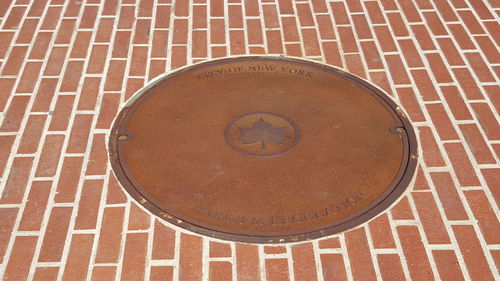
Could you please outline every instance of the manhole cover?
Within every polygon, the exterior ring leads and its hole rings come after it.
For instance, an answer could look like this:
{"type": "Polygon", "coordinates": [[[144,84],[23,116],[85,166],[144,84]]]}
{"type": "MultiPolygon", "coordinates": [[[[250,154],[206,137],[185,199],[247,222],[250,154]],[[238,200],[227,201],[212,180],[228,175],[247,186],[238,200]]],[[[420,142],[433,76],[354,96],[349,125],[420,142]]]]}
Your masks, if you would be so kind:
{"type": "Polygon", "coordinates": [[[402,112],[384,93],[360,79],[336,69],[313,62],[291,59],[267,57],[240,57],[211,61],[186,68],[169,75],[142,91],[121,111],[115,122],[109,141],[110,157],[114,171],[122,185],[142,205],[160,217],[172,223],[195,232],[219,238],[246,242],[273,243],[305,240],[339,232],[363,223],[388,207],[401,195],[413,177],[416,165],[416,144],[414,132],[402,112]]]}

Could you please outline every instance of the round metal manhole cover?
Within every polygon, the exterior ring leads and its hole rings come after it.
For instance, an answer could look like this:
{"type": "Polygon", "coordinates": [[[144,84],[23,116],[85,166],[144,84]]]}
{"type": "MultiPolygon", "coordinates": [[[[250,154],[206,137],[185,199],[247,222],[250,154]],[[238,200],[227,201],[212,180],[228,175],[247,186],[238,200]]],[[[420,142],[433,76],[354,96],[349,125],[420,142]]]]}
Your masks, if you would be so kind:
{"type": "Polygon", "coordinates": [[[386,95],[363,80],[334,68],[317,63],[295,59],[271,57],[241,57],[216,60],[199,64],[176,71],[142,90],[122,110],[115,121],[109,141],[110,157],[114,171],[119,181],[138,202],[158,216],[172,223],[195,232],[219,238],[238,241],[268,243],[290,242],[316,238],[348,229],[365,222],[387,208],[401,195],[412,179],[416,168],[417,148],[414,131],[402,112],[386,95]]]}

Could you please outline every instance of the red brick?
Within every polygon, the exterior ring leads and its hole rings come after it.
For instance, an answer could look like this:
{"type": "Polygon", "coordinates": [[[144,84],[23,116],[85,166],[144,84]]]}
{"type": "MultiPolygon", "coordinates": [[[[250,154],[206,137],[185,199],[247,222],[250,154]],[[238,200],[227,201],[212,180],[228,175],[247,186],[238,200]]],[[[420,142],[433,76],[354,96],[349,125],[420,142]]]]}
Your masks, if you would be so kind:
{"type": "Polygon", "coordinates": [[[342,24],[350,24],[349,18],[346,11],[345,4],[341,2],[330,2],[331,7],[335,22],[335,24],[339,25],[342,24]]]}
{"type": "Polygon", "coordinates": [[[32,109],[31,108],[32,112],[49,112],[51,102],[54,95],[57,84],[58,79],[54,79],[46,78],[47,79],[42,79],[41,83],[40,83],[32,109]]]}
{"type": "Polygon", "coordinates": [[[135,21],[135,7],[133,6],[122,6],[120,10],[120,15],[118,23],[118,28],[121,29],[128,29],[132,28],[133,24],[135,21]]]}
{"type": "Polygon", "coordinates": [[[86,6],[82,15],[79,27],[82,28],[87,28],[91,29],[94,28],[97,17],[98,7],[96,6],[86,6]]]}
{"type": "Polygon", "coordinates": [[[182,280],[191,281],[197,280],[201,280],[202,274],[202,238],[200,237],[182,233],[180,239],[180,247],[179,270],[179,275],[182,280]]]}
{"type": "Polygon", "coordinates": [[[470,112],[466,106],[463,99],[460,94],[458,90],[455,86],[445,86],[440,88],[441,90],[452,112],[452,113],[456,120],[471,120],[472,118],[470,112]]]}
{"type": "Polygon", "coordinates": [[[500,61],[500,54],[496,47],[489,37],[485,36],[477,36],[473,38],[475,39],[486,58],[488,62],[492,64],[499,63],[500,61]]]}
{"type": "Polygon", "coordinates": [[[468,216],[464,209],[463,204],[460,198],[455,185],[449,173],[441,172],[436,172],[430,174],[439,198],[446,216],[447,220],[467,220],[468,216]]]}
{"type": "Polygon", "coordinates": [[[71,38],[75,30],[75,24],[76,20],[72,19],[63,19],[61,22],[55,41],[55,44],[69,44],[71,40],[71,38]]]}
{"type": "Polygon", "coordinates": [[[424,66],[420,55],[416,48],[416,47],[412,40],[408,39],[404,39],[402,40],[398,40],[398,44],[400,45],[403,55],[408,66],[409,67],[422,67],[424,66]]]}
{"type": "Polygon", "coordinates": [[[49,131],[64,131],[67,129],[70,116],[71,115],[75,97],[74,95],[60,95],[57,100],[49,127],[49,131]]]}
{"type": "Polygon", "coordinates": [[[28,62],[26,64],[19,82],[17,86],[16,93],[33,93],[35,85],[38,80],[38,79],[42,64],[41,62],[28,62]]]}
{"type": "MultiPolygon", "coordinates": [[[[423,51],[432,50],[436,50],[436,48],[425,25],[412,25],[411,27],[413,35],[414,35],[420,47],[423,51]]],[[[378,40],[382,40],[381,38],[378,40]]]]}
{"type": "Polygon", "coordinates": [[[38,237],[34,236],[18,236],[15,240],[12,250],[10,254],[10,258],[3,275],[4,280],[27,280],[29,271],[35,248],[38,237]]]}
{"type": "Polygon", "coordinates": [[[465,140],[469,147],[476,160],[479,164],[495,164],[496,161],[486,143],[479,130],[477,126],[473,124],[464,124],[459,126],[464,136],[465,140]]]}
{"type": "Polygon", "coordinates": [[[109,178],[109,180],[107,186],[108,187],[107,192],[107,196],[106,203],[109,204],[115,204],[126,203],[127,199],[122,189],[115,177],[113,173],[110,173],[109,178]]]}
{"type": "Polygon", "coordinates": [[[150,226],[150,218],[151,216],[147,213],[145,212],[135,204],[131,204],[128,227],[129,230],[141,230],[148,229],[150,226]]]}
{"type": "Polygon", "coordinates": [[[82,7],[82,2],[78,2],[74,1],[76,2],[69,2],[66,7],[64,15],[64,17],[76,17],[79,15],[81,7],[82,7]]]}
{"type": "Polygon", "coordinates": [[[461,143],[448,143],[444,145],[444,146],[456,175],[461,186],[476,186],[481,185],[477,177],[470,161],[461,143]]]}
{"type": "Polygon", "coordinates": [[[434,166],[445,166],[445,164],[440,151],[439,147],[438,147],[433,135],[431,129],[427,127],[419,127],[420,139],[422,143],[423,151],[423,157],[426,165],[433,167],[434,166]]]}
{"type": "Polygon", "coordinates": [[[441,280],[446,280],[455,281],[464,280],[463,273],[461,272],[459,264],[454,251],[448,250],[434,250],[433,253],[434,258],[441,280]]]}
{"type": "Polygon", "coordinates": [[[484,98],[480,90],[477,85],[475,80],[472,76],[470,72],[467,68],[454,68],[453,71],[458,82],[462,90],[462,91],[469,100],[473,100],[484,99],[484,98]]]}
{"type": "Polygon", "coordinates": [[[377,257],[378,262],[381,274],[382,280],[406,280],[401,264],[399,256],[395,254],[378,254],[377,257]]]}
{"type": "Polygon", "coordinates": [[[125,70],[126,65],[126,61],[120,60],[111,60],[108,71],[107,70],[106,81],[104,88],[105,91],[120,91],[122,88],[123,78],[125,70]]]}
{"type": "Polygon", "coordinates": [[[347,69],[352,73],[366,79],[366,72],[362,63],[361,55],[357,54],[348,54],[344,56],[346,64],[347,69]]]}
{"type": "Polygon", "coordinates": [[[72,211],[72,207],[54,207],[51,209],[51,213],[45,233],[40,253],[38,259],[39,262],[57,262],[61,261],[62,255],[72,211]]]}
{"type": "Polygon", "coordinates": [[[229,27],[232,28],[243,28],[243,24],[242,7],[238,5],[230,5],[232,6],[228,6],[229,23],[229,27]]]}
{"type": "Polygon", "coordinates": [[[359,39],[369,39],[373,38],[373,36],[370,28],[367,21],[366,16],[367,15],[352,15],[352,17],[358,40],[359,39]]]}
{"type": "Polygon", "coordinates": [[[230,244],[211,241],[210,244],[209,256],[212,257],[231,257],[232,255],[230,244]]]}
{"type": "Polygon", "coordinates": [[[233,55],[241,55],[246,53],[245,46],[245,35],[243,30],[230,30],[230,54],[233,55]]]}
{"type": "Polygon", "coordinates": [[[435,203],[434,198],[430,192],[413,192],[412,195],[417,211],[419,215],[419,219],[422,225],[429,244],[450,244],[450,240],[436,204],[435,203]]]}
{"type": "Polygon", "coordinates": [[[350,261],[353,279],[372,280],[376,280],[376,277],[371,257],[367,239],[365,229],[361,227],[354,230],[351,230],[345,233],[346,243],[350,261]]]}
{"type": "MultiPolygon", "coordinates": [[[[110,42],[112,33],[113,33],[114,18],[101,18],[100,21],[95,39],[95,42],[104,43],[110,42]]],[[[106,3],[109,2],[108,0],[106,3]]]]}
{"type": "MultiPolygon", "coordinates": [[[[127,81],[126,89],[125,94],[125,101],[126,101],[140,89],[141,89],[144,84],[144,79],[140,78],[128,78],[127,81]]],[[[151,76],[151,71],[150,74],[151,76]]]]}
{"type": "Polygon", "coordinates": [[[152,255],[152,259],[174,259],[175,241],[175,231],[170,228],[165,226],[157,220],[155,220],[154,233],[152,255]]]}
{"type": "Polygon", "coordinates": [[[4,188],[3,192],[0,197],[0,203],[15,203],[20,204],[23,198],[32,166],[33,158],[23,157],[17,157],[19,158],[14,158],[6,184],[4,188]]]}
{"type": "MultiPolygon", "coordinates": [[[[297,42],[300,40],[298,30],[297,23],[294,17],[284,17],[283,19],[282,17],[283,29],[283,34],[285,42],[297,42]]],[[[260,24],[254,29],[261,29],[260,24]]]]}
{"type": "Polygon", "coordinates": [[[230,262],[224,261],[213,261],[209,263],[209,280],[212,281],[231,281],[232,279],[232,266],[230,262]]]}
{"type": "Polygon", "coordinates": [[[497,81],[495,79],[488,68],[487,64],[486,64],[482,58],[479,53],[466,53],[465,55],[471,66],[479,81],[484,82],[493,82],[497,81]]]}
{"type": "Polygon", "coordinates": [[[356,40],[353,33],[352,28],[348,27],[340,26],[342,27],[338,27],[338,30],[343,52],[346,53],[355,53],[359,51],[358,48],[356,44],[356,40]]]}
{"type": "Polygon", "coordinates": [[[302,49],[300,44],[296,43],[297,44],[286,44],[285,47],[285,51],[288,56],[292,56],[299,57],[303,56],[302,49]]]}
{"type": "Polygon", "coordinates": [[[3,24],[3,29],[7,29],[5,30],[12,29],[18,29],[18,27],[21,22],[23,17],[26,10],[26,7],[18,6],[17,7],[13,7],[10,11],[8,16],[3,24]]]}
{"type": "Polygon", "coordinates": [[[482,2],[477,2],[471,1],[470,4],[475,12],[476,12],[481,19],[494,19],[494,17],[491,13],[487,6],[482,2]]]}
{"type": "Polygon", "coordinates": [[[184,66],[187,64],[187,46],[173,46],[172,49],[172,53],[171,68],[174,69],[184,66]]]}
{"type": "Polygon", "coordinates": [[[36,181],[32,183],[26,205],[24,209],[22,217],[19,225],[18,230],[25,231],[33,231],[40,230],[41,225],[45,212],[49,195],[51,190],[52,182],[50,181],[42,181],[40,182],[36,181]]]}
{"type": "Polygon", "coordinates": [[[424,12],[423,15],[428,26],[433,34],[433,35],[438,36],[447,35],[448,33],[442,22],[439,17],[435,12],[424,12]]]}
{"type": "Polygon", "coordinates": [[[449,24],[448,27],[450,30],[453,36],[456,40],[460,48],[460,49],[464,50],[475,49],[475,47],[472,41],[462,25],[458,24],[449,24]]]}
{"type": "Polygon", "coordinates": [[[0,208],[0,216],[3,220],[0,220],[0,262],[4,262],[3,261],[5,254],[13,229],[16,220],[18,209],[16,208],[0,208]]]}
{"type": "Polygon", "coordinates": [[[472,226],[464,225],[454,225],[452,227],[460,249],[462,255],[472,281],[473,280],[481,280],[483,281],[494,280],[494,279],[490,270],[482,248],[477,238],[477,234],[472,226]]]}
{"type": "Polygon", "coordinates": [[[176,19],[174,20],[173,37],[173,44],[187,44],[188,30],[188,20],[186,19],[176,19]]]}
{"type": "Polygon", "coordinates": [[[162,266],[155,266],[151,267],[150,277],[149,281],[173,281],[173,269],[172,267],[162,266]]]}
{"type": "Polygon", "coordinates": [[[12,40],[14,35],[14,32],[6,32],[2,31],[1,33],[0,31],[0,57],[1,59],[5,58],[5,55],[10,46],[12,40]]]}
{"type": "Polygon", "coordinates": [[[487,244],[500,244],[500,238],[498,234],[500,231],[500,223],[497,218],[495,212],[493,208],[490,204],[483,190],[471,190],[469,191],[464,191],[464,193],[475,218],[477,221],[480,229],[485,240],[487,244]]]}
{"type": "Polygon", "coordinates": [[[292,0],[278,0],[279,7],[279,11],[281,15],[293,15],[294,13],[293,5],[292,0]]]}
{"type": "Polygon", "coordinates": [[[40,17],[42,14],[46,5],[48,0],[42,0],[34,2],[33,2],[27,16],[32,17],[40,17]]]}
{"type": "Polygon", "coordinates": [[[448,83],[453,82],[453,80],[448,69],[445,65],[440,55],[435,53],[431,53],[433,54],[427,54],[426,57],[432,72],[438,83],[448,83]]]}
{"type": "Polygon", "coordinates": [[[68,144],[66,152],[69,153],[83,153],[86,151],[87,145],[93,118],[93,115],[87,114],[76,114],[73,123],[71,130],[70,138],[68,144]]]}
{"type": "Polygon", "coordinates": [[[347,281],[346,271],[343,258],[341,254],[322,254],[320,257],[322,267],[323,277],[324,281],[347,281]]]}
{"type": "Polygon", "coordinates": [[[386,15],[391,26],[393,32],[396,37],[404,37],[409,36],[409,32],[403,20],[402,16],[398,13],[391,13],[386,15]]]}
{"type": "Polygon", "coordinates": [[[265,54],[266,52],[264,48],[259,46],[255,47],[251,46],[249,48],[249,53],[252,54],[265,54]]]}
{"type": "Polygon", "coordinates": [[[0,177],[4,176],[3,175],[6,164],[10,156],[13,144],[16,137],[17,136],[0,136],[0,177]]]}
{"type": "Polygon", "coordinates": [[[365,6],[366,8],[372,24],[382,24],[386,22],[381,10],[377,1],[368,1],[370,2],[365,2],[365,6]]]}
{"type": "Polygon", "coordinates": [[[28,47],[24,46],[14,46],[11,50],[3,69],[2,72],[3,75],[15,75],[19,74],[21,68],[23,63],[24,63],[26,54],[28,47]]]}
{"type": "Polygon", "coordinates": [[[236,265],[237,271],[238,281],[253,280],[260,280],[260,267],[259,262],[258,247],[254,245],[245,244],[241,244],[237,243],[236,246],[236,265]]]}
{"type": "Polygon", "coordinates": [[[48,61],[43,72],[43,75],[51,75],[56,76],[60,75],[65,60],[68,47],[52,47],[51,49],[51,53],[48,59],[48,61]]]}
{"type": "Polygon", "coordinates": [[[115,15],[117,10],[118,0],[109,0],[104,3],[103,12],[102,10],[102,15],[115,15]]]}
{"type": "Polygon", "coordinates": [[[85,64],[81,61],[69,61],[67,65],[62,83],[60,88],[60,92],[76,92],[78,87],[83,69],[83,64],[85,64]]]}
{"type": "Polygon", "coordinates": [[[271,281],[285,281],[289,280],[288,263],[287,259],[268,259],[265,261],[266,271],[266,280],[271,281]]]}
{"type": "Polygon", "coordinates": [[[394,248],[396,247],[392,233],[391,228],[387,215],[385,214],[379,216],[368,224],[374,248],[394,248]]]}
{"type": "Polygon", "coordinates": [[[385,59],[389,68],[391,75],[395,84],[410,84],[410,80],[406,71],[406,69],[402,62],[402,61],[399,55],[387,55],[386,54],[385,59]]]}
{"type": "Polygon", "coordinates": [[[396,90],[400,99],[400,101],[403,106],[406,110],[409,115],[410,119],[414,122],[422,122],[426,121],[425,116],[424,116],[419,103],[412,88],[398,88],[396,90]]]}
{"type": "Polygon", "coordinates": [[[64,135],[47,135],[45,140],[36,172],[34,176],[41,177],[51,177],[55,175],[59,160],[59,158],[64,139],[64,135]]]}
{"type": "Polygon", "coordinates": [[[82,169],[83,157],[65,157],[62,166],[61,172],[58,183],[56,195],[54,200],[58,203],[63,202],[74,202],[77,189],[82,169]]]}
{"type": "Polygon", "coordinates": [[[500,30],[500,29],[497,22],[493,21],[491,22],[483,22],[483,23],[492,39],[498,44],[499,44],[500,40],[500,36],[498,31],[500,30]]]}
{"type": "Polygon", "coordinates": [[[112,56],[114,58],[127,58],[128,54],[131,36],[131,32],[129,31],[118,31],[115,33],[115,37],[113,45],[112,56]]]}
{"type": "Polygon", "coordinates": [[[381,88],[385,91],[385,93],[391,96],[395,96],[391,88],[390,82],[389,82],[386,74],[384,70],[379,72],[371,72],[369,73],[370,77],[370,80],[377,86],[381,88]]]}
{"type": "Polygon", "coordinates": [[[77,33],[75,40],[73,44],[72,50],[70,54],[70,58],[86,58],[92,34],[92,32],[82,31],[81,31],[77,33]]]}
{"type": "Polygon", "coordinates": [[[89,265],[90,257],[92,250],[94,235],[92,234],[75,234],[72,238],[69,254],[66,262],[62,280],[75,281],[82,280],[86,280],[87,274],[87,270],[89,265]]]}
{"type": "Polygon", "coordinates": [[[373,41],[363,41],[365,42],[361,42],[361,48],[362,48],[365,60],[369,69],[384,69],[384,65],[383,64],[379,53],[377,49],[377,47],[373,41]]]}
{"type": "Polygon", "coordinates": [[[150,63],[149,77],[148,80],[149,81],[158,76],[165,73],[166,65],[166,61],[164,60],[151,60],[150,63]]]}
{"type": "MultiPolygon", "coordinates": [[[[98,281],[115,280],[116,268],[117,267],[111,266],[94,266],[92,273],[92,281],[98,281]]],[[[141,3],[143,3],[142,0],[141,3]]]]}
{"type": "Polygon", "coordinates": [[[328,11],[327,4],[324,2],[326,1],[318,0],[313,0],[311,1],[313,8],[314,12],[317,13],[327,13],[328,11]]]}
{"type": "Polygon", "coordinates": [[[80,198],[77,217],[76,216],[74,229],[96,229],[96,223],[99,210],[101,196],[103,185],[103,180],[87,180],[83,183],[82,192],[80,198]]]}
{"type": "Polygon", "coordinates": [[[40,138],[42,134],[47,116],[43,115],[31,115],[29,118],[23,133],[17,152],[20,153],[35,153],[38,149],[40,138]]]}
{"type": "Polygon", "coordinates": [[[412,280],[434,280],[432,270],[429,263],[428,258],[423,245],[420,235],[416,226],[398,226],[397,229],[398,234],[403,250],[406,261],[412,280]]]}
{"type": "Polygon", "coordinates": [[[167,55],[167,53],[168,31],[158,30],[156,30],[153,35],[153,44],[151,54],[152,57],[160,57],[165,58],[167,55]]]}
{"type": "Polygon", "coordinates": [[[264,249],[264,253],[267,254],[284,254],[288,251],[287,250],[284,246],[265,246],[264,249]]]}
{"type": "MultiPolygon", "coordinates": [[[[331,40],[336,38],[331,19],[329,15],[317,15],[316,19],[317,19],[319,34],[320,32],[320,38],[324,40],[331,40]]],[[[281,19],[284,20],[285,18],[281,19]]]]}
{"type": "Polygon", "coordinates": [[[194,30],[192,33],[192,57],[206,58],[208,56],[207,51],[207,31],[203,30],[197,31],[199,30],[194,30]]]}
{"type": "Polygon", "coordinates": [[[207,7],[205,6],[193,6],[193,15],[192,20],[193,18],[192,24],[193,28],[206,28],[207,26],[207,7]]]}
{"type": "Polygon", "coordinates": [[[339,239],[336,237],[332,237],[334,238],[330,238],[318,241],[318,244],[320,249],[331,248],[340,248],[341,246],[339,239]]]}
{"type": "Polygon", "coordinates": [[[77,108],[79,110],[94,110],[96,105],[99,92],[99,88],[101,80],[101,77],[86,77],[84,81],[83,80],[83,85],[82,89],[80,93],[80,97],[79,102],[77,108]]]}
{"type": "Polygon", "coordinates": [[[52,37],[52,32],[39,32],[36,37],[36,39],[32,48],[30,54],[28,58],[31,59],[41,59],[45,58],[46,53],[52,37]]]}
{"type": "Polygon", "coordinates": [[[481,26],[476,17],[471,11],[467,10],[468,11],[462,10],[464,11],[457,11],[460,16],[463,22],[471,34],[485,34],[485,31],[481,26]]]}
{"type": "Polygon", "coordinates": [[[95,260],[96,263],[114,263],[118,261],[118,257],[120,252],[121,236],[123,226],[124,214],[124,208],[120,207],[109,207],[104,209],[104,212],[100,231],[98,247],[95,260]]]}
{"type": "Polygon", "coordinates": [[[224,16],[224,1],[222,0],[210,0],[210,15],[214,17],[216,16],[220,17],[224,16]]]}
{"type": "Polygon", "coordinates": [[[59,272],[59,267],[37,267],[33,278],[33,281],[39,281],[56,280],[59,272]]]}
{"type": "Polygon", "coordinates": [[[500,170],[498,169],[482,169],[481,171],[486,182],[488,188],[493,195],[494,199],[496,200],[497,204],[500,204],[500,178],[499,174],[500,170]]]}
{"type": "Polygon", "coordinates": [[[432,120],[435,126],[436,126],[437,132],[441,140],[449,140],[458,139],[458,136],[446,112],[441,104],[428,104],[427,109],[432,120]]]}
{"type": "Polygon", "coordinates": [[[100,111],[97,121],[96,128],[99,129],[109,129],[114,118],[118,110],[120,99],[120,94],[104,94],[102,99],[100,111]]]}
{"type": "MultiPolygon", "coordinates": [[[[135,29],[133,40],[134,45],[135,44],[148,44],[149,42],[150,37],[151,21],[150,19],[138,19],[136,24],[135,29]]],[[[143,1],[141,4],[144,3],[148,3],[143,1]]]]}
{"type": "Polygon", "coordinates": [[[223,19],[215,19],[211,20],[211,34],[210,36],[211,40],[211,44],[224,44],[225,42],[225,24],[223,19]]]}
{"type": "Polygon", "coordinates": [[[260,16],[259,1],[255,0],[247,0],[245,3],[245,12],[246,16],[260,16]]]}
{"type": "Polygon", "coordinates": [[[283,44],[281,40],[281,36],[280,31],[276,30],[271,30],[266,32],[267,42],[268,53],[271,54],[282,54],[283,52],[283,44]]]}
{"type": "MultiPolygon", "coordinates": [[[[314,21],[309,4],[296,4],[296,8],[300,25],[300,26],[304,27],[307,26],[313,26],[315,25],[314,21]]],[[[277,26],[267,26],[266,24],[266,27],[279,27],[277,26]]],[[[263,6],[266,7],[268,6],[263,6]]]]}
{"type": "Polygon", "coordinates": [[[430,189],[424,174],[422,168],[423,167],[419,167],[417,171],[417,173],[413,189],[416,190],[428,190],[430,189]]]}
{"type": "Polygon", "coordinates": [[[304,47],[305,52],[306,56],[320,56],[321,52],[316,31],[312,29],[306,29],[302,30],[302,35],[304,47]]]}
{"type": "Polygon", "coordinates": [[[171,6],[157,6],[156,9],[157,10],[156,13],[158,15],[163,15],[161,16],[157,16],[156,19],[155,24],[155,28],[168,28],[170,24],[171,6]]]}
{"type": "Polygon", "coordinates": [[[413,220],[414,218],[412,211],[409,205],[409,203],[407,197],[403,197],[391,210],[392,216],[394,220],[413,220]]]}
{"type": "Polygon", "coordinates": [[[146,260],[145,260],[147,249],[148,234],[144,233],[127,233],[126,243],[124,251],[123,264],[121,275],[121,280],[128,280],[132,281],[139,280],[144,280],[145,272],[145,268],[146,260]]]}
{"type": "Polygon", "coordinates": [[[87,168],[86,175],[104,175],[106,171],[107,157],[107,153],[105,147],[105,134],[95,134],[93,138],[91,151],[87,168]]]}
{"type": "Polygon", "coordinates": [[[48,8],[45,16],[41,26],[41,29],[46,30],[55,30],[59,21],[59,19],[61,15],[62,7],[56,7],[58,6],[54,7],[50,7],[48,8]]]}
{"type": "Polygon", "coordinates": [[[442,53],[444,54],[445,58],[449,65],[454,66],[461,66],[465,65],[465,63],[457,49],[454,43],[448,38],[437,38],[438,43],[440,47],[442,53]]]}
{"type": "Polygon", "coordinates": [[[19,44],[29,44],[32,42],[35,37],[35,33],[39,20],[40,19],[25,19],[23,24],[16,39],[16,43],[19,44]]]}

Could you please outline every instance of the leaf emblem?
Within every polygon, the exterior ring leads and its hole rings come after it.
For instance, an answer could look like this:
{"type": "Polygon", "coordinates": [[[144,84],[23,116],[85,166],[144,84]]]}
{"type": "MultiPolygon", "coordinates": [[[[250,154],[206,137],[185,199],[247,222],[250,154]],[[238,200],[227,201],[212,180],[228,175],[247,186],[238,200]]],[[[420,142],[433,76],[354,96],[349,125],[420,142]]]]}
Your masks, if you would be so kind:
{"type": "Polygon", "coordinates": [[[251,128],[246,128],[238,127],[240,132],[241,136],[238,140],[239,140],[245,144],[251,144],[261,142],[261,150],[266,150],[266,143],[276,144],[278,145],[282,144],[290,138],[286,134],[286,127],[273,128],[272,125],[267,122],[262,118],[254,123],[251,128]]]}

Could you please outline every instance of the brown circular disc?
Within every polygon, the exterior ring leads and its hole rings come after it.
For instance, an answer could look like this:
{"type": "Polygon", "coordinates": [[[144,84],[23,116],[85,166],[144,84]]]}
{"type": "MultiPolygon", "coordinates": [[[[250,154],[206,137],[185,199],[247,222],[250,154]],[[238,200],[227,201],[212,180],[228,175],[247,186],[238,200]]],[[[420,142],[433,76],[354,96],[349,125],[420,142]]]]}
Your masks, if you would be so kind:
{"type": "Polygon", "coordinates": [[[117,178],[125,188],[138,202],[158,216],[181,227],[209,236],[236,241],[267,243],[291,242],[320,237],[351,228],[368,220],[387,208],[401,195],[412,179],[416,168],[417,148],[414,131],[401,110],[381,91],[361,79],[337,69],[314,62],[287,58],[254,56],[222,59],[190,66],[168,75],[140,91],[122,110],[115,121],[109,141],[110,159],[117,178]]]}

